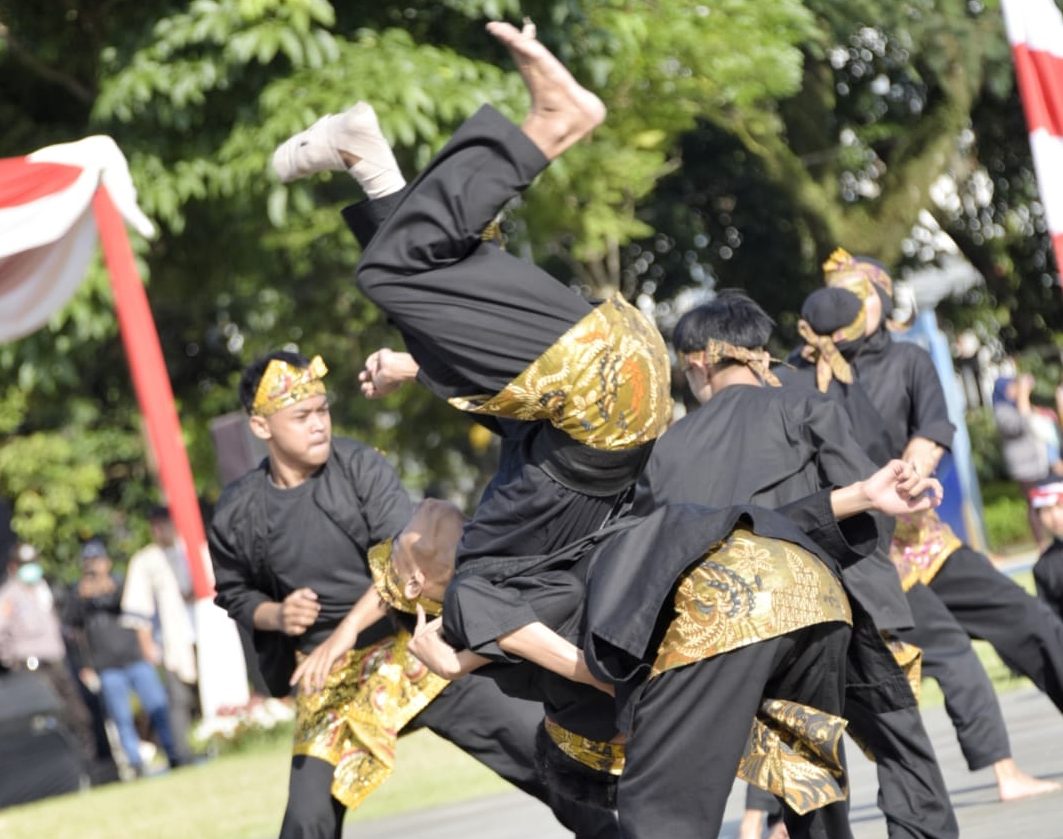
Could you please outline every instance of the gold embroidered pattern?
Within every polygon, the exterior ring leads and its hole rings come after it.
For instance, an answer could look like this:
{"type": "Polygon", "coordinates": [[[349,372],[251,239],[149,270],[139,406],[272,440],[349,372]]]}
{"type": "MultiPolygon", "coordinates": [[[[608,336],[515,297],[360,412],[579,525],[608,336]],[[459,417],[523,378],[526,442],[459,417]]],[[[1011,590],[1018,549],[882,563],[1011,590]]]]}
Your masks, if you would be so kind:
{"type": "Polygon", "coordinates": [[[921,669],[923,652],[921,648],[884,634],[883,639],[888,649],[903,672],[917,702],[919,701],[921,690],[921,669]]]}
{"type": "Polygon", "coordinates": [[[783,798],[792,809],[800,814],[843,800],[847,795],[846,776],[840,753],[841,738],[847,724],[844,719],[799,703],[775,699],[765,699],[759,709],[752,728],[748,745],[740,761],[737,777],[783,798]]]}
{"type": "Polygon", "coordinates": [[[618,776],[622,773],[625,762],[625,751],[623,742],[606,742],[591,739],[565,729],[547,717],[544,721],[545,730],[551,739],[564,754],[583,765],[600,772],[618,776]]]}
{"type": "Polygon", "coordinates": [[[698,361],[707,366],[712,366],[725,359],[735,361],[747,367],[767,385],[780,388],[781,383],[777,376],[770,370],[771,358],[766,350],[740,347],[725,341],[714,339],[709,339],[704,350],[679,354],[680,367],[684,372],[690,368],[692,362],[698,361]]]}
{"type": "Polygon", "coordinates": [[[650,676],[818,623],[841,621],[852,625],[851,608],[840,582],[818,558],[793,543],[761,536],[739,526],[681,579],[675,595],[675,616],[662,639],[650,676]]]}
{"type": "Polygon", "coordinates": [[[653,440],[662,433],[671,419],[670,364],[664,341],[655,326],[618,294],[596,306],[497,395],[449,399],[450,403],[461,410],[523,420],[546,420],[579,442],[601,450],[627,450],[653,440]]]}
{"type": "Polygon", "coordinates": [[[322,380],[329,370],[321,357],[315,355],[307,368],[299,368],[280,359],[271,359],[262,376],[253,401],[251,412],[256,415],[266,417],[312,396],[326,394],[326,389],[322,380]]]}
{"type": "Polygon", "coordinates": [[[293,754],[319,758],[334,766],[331,794],[349,808],[356,807],[389,776],[394,767],[396,742],[400,730],[447,686],[448,682],[434,675],[406,649],[411,636],[401,629],[397,634],[369,647],[348,652],[337,669],[330,673],[322,690],[311,694],[299,694],[297,703],[293,754]]]}
{"type": "Polygon", "coordinates": [[[936,512],[931,510],[923,513],[898,517],[890,549],[890,558],[900,575],[902,587],[906,592],[917,583],[929,584],[950,555],[962,546],[962,542],[945,522],[941,521],[936,512]]]}
{"type": "Polygon", "coordinates": [[[381,599],[389,606],[399,611],[416,615],[416,605],[421,604],[427,616],[439,616],[442,612],[442,604],[424,596],[411,600],[405,596],[401,582],[391,562],[393,539],[388,539],[370,548],[367,558],[374,585],[381,599]]]}

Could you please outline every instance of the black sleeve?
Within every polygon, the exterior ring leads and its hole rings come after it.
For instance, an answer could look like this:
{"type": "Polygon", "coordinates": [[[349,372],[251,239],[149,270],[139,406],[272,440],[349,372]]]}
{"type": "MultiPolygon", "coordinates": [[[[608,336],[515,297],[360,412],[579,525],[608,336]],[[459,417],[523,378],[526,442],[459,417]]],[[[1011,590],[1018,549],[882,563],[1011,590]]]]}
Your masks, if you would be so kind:
{"type": "Polygon", "coordinates": [[[1033,574],[1037,594],[1059,617],[1063,619],[1063,577],[1060,573],[1060,565],[1063,561],[1063,553],[1054,554],[1050,551],[1043,555],[1034,565],[1033,574]]]}
{"type": "Polygon", "coordinates": [[[843,567],[847,566],[869,555],[875,550],[878,540],[878,530],[872,517],[864,512],[839,522],[834,516],[830,499],[832,489],[826,489],[778,508],[778,512],[786,516],[800,528],[805,534],[843,567]]]}
{"type": "Polygon", "coordinates": [[[368,529],[370,546],[397,535],[407,523],[412,515],[412,503],[395,470],[386,459],[370,447],[362,445],[355,449],[348,462],[349,472],[353,479],[355,491],[368,529]]]}
{"type": "Polygon", "coordinates": [[[537,622],[538,618],[531,606],[515,589],[492,583],[485,578],[469,574],[457,578],[447,587],[443,612],[443,629],[448,643],[460,649],[469,649],[494,661],[512,663],[519,660],[503,652],[497,642],[498,638],[529,624],[537,622]]]}
{"type": "Polygon", "coordinates": [[[955,428],[949,419],[943,388],[929,353],[922,350],[912,353],[909,368],[911,401],[908,438],[921,437],[931,440],[947,449],[951,448],[955,428]]]}
{"type": "MultiPolygon", "coordinates": [[[[224,495],[216,510],[208,532],[209,551],[215,578],[215,604],[225,610],[232,619],[249,630],[254,630],[254,613],[259,604],[275,602],[271,594],[261,591],[256,585],[249,557],[233,544],[231,518],[224,508],[225,500],[224,495]]],[[[243,546],[244,551],[250,550],[250,546],[243,546]]]]}

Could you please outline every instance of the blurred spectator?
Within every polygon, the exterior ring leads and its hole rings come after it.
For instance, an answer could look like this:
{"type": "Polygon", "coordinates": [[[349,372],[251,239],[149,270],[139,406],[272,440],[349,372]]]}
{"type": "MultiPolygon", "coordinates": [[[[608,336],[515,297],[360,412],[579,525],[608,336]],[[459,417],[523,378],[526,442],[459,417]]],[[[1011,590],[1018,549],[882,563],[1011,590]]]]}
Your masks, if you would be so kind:
{"type": "MultiPolygon", "coordinates": [[[[1032,406],[1031,399],[1035,378],[1029,374],[1022,374],[1017,377],[1001,377],[995,382],[992,401],[995,421],[1002,440],[1002,454],[1008,477],[1017,482],[1025,495],[1039,482],[1052,475],[1063,475],[1063,463],[1060,459],[1060,445],[1056,413],[1032,406]]],[[[1031,530],[1039,546],[1043,549],[1049,540],[1035,511],[1030,506],[1029,517],[1031,530]]]]}
{"type": "Polygon", "coordinates": [[[153,666],[144,658],[136,631],[123,625],[121,618],[121,584],[111,573],[112,564],[102,540],[93,539],[82,547],[82,577],[68,599],[64,609],[64,622],[80,631],[85,666],[81,672],[82,681],[91,688],[97,679],[107,713],[115,723],[123,750],[130,765],[137,774],[143,774],[143,763],[140,754],[140,741],[135,728],[129,693],[135,691],[156,735],[165,751],[171,766],[181,765],[182,760],[176,749],[165,691],[153,666]]]}
{"type": "Polygon", "coordinates": [[[1038,595],[1063,619],[1063,481],[1054,477],[1042,482],[1031,490],[1029,496],[1031,507],[1035,509],[1042,525],[1053,540],[1034,565],[1033,574],[1038,595]]]}
{"type": "Polygon", "coordinates": [[[60,622],[55,610],[51,589],[43,577],[43,570],[36,548],[21,542],[10,549],[6,581],[0,588],[0,663],[6,670],[35,672],[47,681],[62,703],[63,709],[61,720],[76,738],[87,766],[96,758],[96,743],[89,714],[67,663],[60,622]]]}
{"type": "Polygon", "coordinates": [[[188,759],[188,738],[193,710],[196,704],[195,686],[197,678],[194,628],[189,607],[192,597],[191,581],[183,545],[177,538],[167,510],[157,507],[151,514],[151,526],[154,541],[133,555],[128,565],[121,603],[128,624],[137,630],[144,658],[154,665],[162,665],[164,681],[169,702],[171,725],[181,759],[188,759]]]}

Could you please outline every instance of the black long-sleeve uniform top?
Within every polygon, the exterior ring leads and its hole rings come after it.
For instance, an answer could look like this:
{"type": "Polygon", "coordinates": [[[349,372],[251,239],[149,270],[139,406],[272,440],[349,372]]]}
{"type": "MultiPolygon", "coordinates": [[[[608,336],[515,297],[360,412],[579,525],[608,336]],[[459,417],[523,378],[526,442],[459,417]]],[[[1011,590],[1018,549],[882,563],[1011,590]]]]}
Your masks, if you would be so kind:
{"type": "MultiPolygon", "coordinates": [[[[690,503],[713,507],[752,504],[773,509],[826,489],[845,486],[868,477],[877,468],[854,437],[848,416],[840,406],[817,392],[804,389],[733,384],[672,426],[659,440],[635,491],[634,512],[643,515],[667,503],[690,503]]],[[[876,515],[880,541],[874,553],[843,570],[846,586],[872,616],[878,627],[892,629],[912,626],[912,616],[888,553],[893,521],[876,515]]]]}
{"type": "MultiPolygon", "coordinates": [[[[268,460],[227,487],[219,500],[209,531],[210,552],[215,574],[216,601],[235,621],[252,630],[260,665],[272,692],[287,693],[287,680],[294,665],[292,652],[299,643],[279,633],[254,630],[253,613],[260,604],[280,601],[298,587],[313,587],[322,606],[317,623],[306,632],[304,646],[323,639],[372,583],[366,559],[370,546],[397,534],[411,517],[412,505],[393,468],[372,447],[349,439],[333,438],[329,459],[303,486],[281,491],[269,484],[268,460]]],[[[382,621],[359,636],[359,646],[373,642],[391,631],[390,623],[382,621]]]]}
{"type": "Polygon", "coordinates": [[[1037,594],[1063,619],[1063,540],[1056,538],[1038,559],[1033,568],[1033,575],[1037,594]]]}
{"type": "MultiPolygon", "coordinates": [[[[881,464],[889,459],[901,456],[909,440],[915,437],[925,437],[947,449],[951,447],[955,428],[949,419],[943,389],[929,353],[914,343],[893,340],[886,329],[881,328],[870,336],[841,349],[852,368],[861,393],[833,382],[827,395],[840,401],[850,414],[856,436],[872,458],[881,464]],[[866,411],[860,410],[864,394],[879,416],[879,421],[869,420],[866,411]],[[881,448],[884,434],[885,450],[881,448]]],[[[814,387],[815,368],[795,354],[791,360],[796,369],[790,376],[814,387]]]]}

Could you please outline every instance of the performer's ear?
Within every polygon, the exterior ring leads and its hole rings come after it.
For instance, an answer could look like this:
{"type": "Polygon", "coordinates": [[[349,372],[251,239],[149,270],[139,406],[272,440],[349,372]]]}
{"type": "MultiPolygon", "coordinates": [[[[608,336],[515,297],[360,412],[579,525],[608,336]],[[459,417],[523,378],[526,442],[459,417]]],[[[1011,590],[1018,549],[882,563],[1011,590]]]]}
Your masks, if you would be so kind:
{"type": "Polygon", "coordinates": [[[253,435],[260,440],[267,441],[272,438],[272,434],[268,422],[266,418],[258,415],[251,415],[249,419],[249,426],[253,435]]]}

